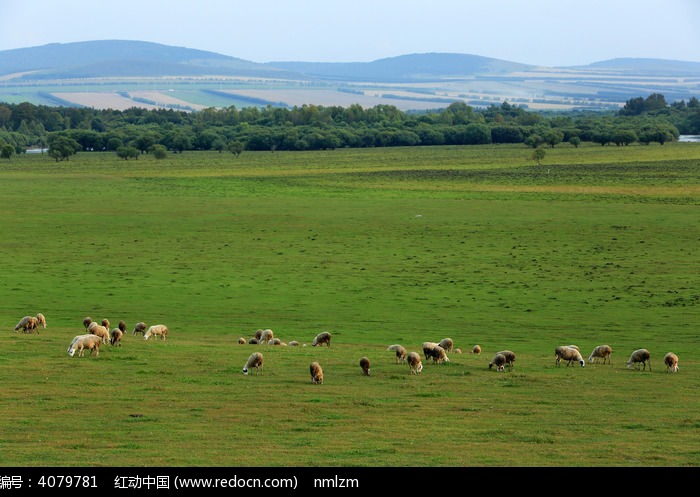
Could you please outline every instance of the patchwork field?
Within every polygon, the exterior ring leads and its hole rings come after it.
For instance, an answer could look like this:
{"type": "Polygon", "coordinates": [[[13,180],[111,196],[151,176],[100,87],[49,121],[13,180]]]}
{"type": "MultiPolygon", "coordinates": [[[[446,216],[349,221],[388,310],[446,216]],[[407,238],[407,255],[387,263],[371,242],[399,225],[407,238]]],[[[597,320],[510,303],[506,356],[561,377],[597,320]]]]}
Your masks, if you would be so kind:
{"type": "Polygon", "coordinates": [[[5,283],[0,288],[0,461],[4,466],[433,467],[697,467],[700,463],[700,334],[700,215],[700,144],[673,143],[660,146],[605,147],[589,145],[549,149],[541,167],[531,161],[532,150],[522,146],[429,147],[298,152],[187,153],[125,161],[110,153],[81,153],[62,163],[37,153],[0,162],[0,238],[5,283]],[[66,351],[86,316],[128,324],[121,348],[103,344],[98,356],[69,357],[66,351]],[[449,337],[463,353],[450,352],[444,365],[425,360],[422,375],[413,375],[386,347],[394,342],[420,353],[422,343],[449,337]],[[596,344],[612,345],[612,365],[555,366],[554,348],[577,343],[586,359],[596,344]],[[168,324],[168,340],[146,340],[130,332],[137,321],[168,324]],[[12,330],[21,316],[44,313],[48,328],[26,334],[12,330]],[[283,342],[300,341],[300,346],[238,344],[266,327],[283,342]],[[651,366],[644,371],[625,367],[631,351],[643,347],[651,351],[651,366]],[[516,364],[502,373],[488,367],[496,351],[514,350],[516,364]],[[252,351],[264,353],[263,372],[244,376],[241,370],[252,351]],[[662,357],[671,350],[680,357],[680,372],[667,373],[662,357]],[[312,384],[308,367],[315,360],[324,368],[324,384],[312,384]],[[314,336],[323,330],[332,333],[331,347],[311,347],[314,336]],[[358,362],[363,355],[371,359],[371,376],[363,376],[358,362]],[[483,347],[480,355],[468,353],[476,343],[483,347]]]}

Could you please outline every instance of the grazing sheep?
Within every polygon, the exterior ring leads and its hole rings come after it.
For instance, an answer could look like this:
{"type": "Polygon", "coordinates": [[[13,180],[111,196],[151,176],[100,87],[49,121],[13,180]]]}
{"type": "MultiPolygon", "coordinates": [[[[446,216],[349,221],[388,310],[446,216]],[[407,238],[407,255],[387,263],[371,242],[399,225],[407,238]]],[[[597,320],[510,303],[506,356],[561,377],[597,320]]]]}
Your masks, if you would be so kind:
{"type": "Polygon", "coordinates": [[[664,362],[667,368],[667,372],[677,372],[679,368],[678,363],[679,360],[676,354],[672,352],[668,352],[664,357],[664,362]]]}
{"type": "Polygon", "coordinates": [[[555,350],[556,366],[560,366],[560,361],[567,361],[567,367],[573,364],[574,361],[578,362],[581,367],[585,367],[585,362],[583,358],[578,349],[567,346],[558,346],[555,350]]]}
{"type": "Polygon", "coordinates": [[[416,352],[410,352],[407,356],[407,360],[410,370],[410,374],[418,375],[421,374],[423,367],[421,356],[416,352]]]}
{"type": "Polygon", "coordinates": [[[117,346],[117,345],[121,347],[121,341],[124,333],[120,328],[115,328],[111,330],[111,335],[110,344],[113,346],[117,346]]]}
{"type": "Polygon", "coordinates": [[[249,357],[244,366],[242,371],[244,375],[248,375],[249,370],[253,367],[256,371],[256,375],[262,371],[263,367],[263,354],[259,352],[253,352],[249,357]]]}
{"type": "Polygon", "coordinates": [[[321,332],[314,337],[312,344],[312,346],[319,346],[324,344],[328,347],[330,347],[331,343],[331,334],[328,332],[321,332]]]}
{"type": "Polygon", "coordinates": [[[288,343],[289,346],[298,346],[301,344],[298,341],[294,340],[293,340],[288,343]]]}
{"type": "Polygon", "coordinates": [[[432,352],[431,354],[432,349],[436,347],[438,344],[434,342],[423,342],[421,347],[426,360],[426,361],[432,357],[432,352]]]}
{"type": "Polygon", "coordinates": [[[99,336],[104,344],[109,343],[110,341],[110,334],[108,328],[98,324],[97,322],[91,322],[88,327],[88,334],[91,334],[99,336]]]}
{"type": "Polygon", "coordinates": [[[106,318],[101,321],[101,325],[108,329],[110,328],[110,321],[106,318]]]}
{"type": "Polygon", "coordinates": [[[270,345],[281,345],[282,343],[281,339],[277,338],[273,338],[267,342],[269,346],[270,345]]]}
{"type": "Polygon", "coordinates": [[[89,325],[93,322],[92,318],[88,316],[83,319],[83,324],[86,331],[88,330],[89,325]]]}
{"type": "Polygon", "coordinates": [[[366,376],[370,376],[370,362],[368,358],[366,357],[362,357],[359,362],[361,368],[364,375],[366,376]]]}
{"type": "Polygon", "coordinates": [[[462,354],[462,349],[460,348],[455,348],[454,351],[454,353],[458,354],[462,354]]]}
{"type": "Polygon", "coordinates": [[[612,357],[611,359],[612,350],[611,346],[607,345],[599,345],[594,348],[589,357],[588,360],[589,363],[598,363],[602,358],[604,364],[607,362],[612,365],[612,357]]]}
{"type": "Polygon", "coordinates": [[[24,316],[17,324],[14,329],[15,332],[21,329],[25,333],[30,333],[36,330],[38,335],[38,330],[39,322],[38,318],[34,316],[24,316]]]}
{"type": "Polygon", "coordinates": [[[264,329],[266,330],[262,330],[260,337],[258,339],[258,343],[261,344],[267,344],[272,340],[274,339],[274,334],[272,330],[270,329],[264,329]]]}
{"type": "Polygon", "coordinates": [[[75,336],[70,345],[67,352],[70,357],[73,357],[76,351],[78,352],[78,357],[83,357],[85,349],[90,350],[90,356],[94,353],[96,357],[99,355],[99,346],[103,343],[101,337],[93,334],[83,334],[75,336]]]}
{"type": "Polygon", "coordinates": [[[396,364],[402,363],[402,364],[406,362],[407,350],[402,345],[398,344],[392,344],[385,350],[390,351],[395,351],[396,357],[396,364]]]}
{"type": "Polygon", "coordinates": [[[580,351],[580,350],[579,346],[578,346],[574,344],[569,344],[571,345],[567,345],[567,347],[573,348],[580,351]]]}
{"type": "Polygon", "coordinates": [[[248,340],[248,344],[254,345],[258,345],[259,344],[258,340],[254,337],[252,337],[248,340]]]}
{"type": "Polygon", "coordinates": [[[312,362],[309,368],[310,372],[311,380],[313,384],[323,384],[323,372],[322,368],[318,362],[312,362]]]}
{"type": "Polygon", "coordinates": [[[124,335],[126,332],[127,326],[125,322],[122,320],[120,320],[118,324],[118,328],[124,335]]]}
{"type": "Polygon", "coordinates": [[[256,343],[259,343],[263,332],[263,329],[259,329],[255,332],[254,337],[257,341],[256,343]]]}
{"type": "Polygon", "coordinates": [[[442,364],[446,362],[450,362],[449,358],[447,357],[445,349],[441,345],[436,345],[433,348],[428,350],[429,356],[433,359],[433,363],[438,364],[442,364]]]}
{"type": "Polygon", "coordinates": [[[627,368],[631,368],[634,364],[635,369],[639,369],[640,362],[643,366],[644,371],[648,362],[650,371],[651,371],[650,357],[650,353],[647,349],[641,348],[633,351],[629,359],[626,364],[627,368]]]}
{"type": "Polygon", "coordinates": [[[506,360],[506,365],[512,368],[514,364],[516,358],[515,353],[509,350],[504,350],[497,352],[497,354],[501,354],[505,356],[506,360]]]}
{"type": "Polygon", "coordinates": [[[246,344],[247,342],[247,340],[243,337],[239,337],[238,342],[240,344],[246,344]]]}
{"type": "Polygon", "coordinates": [[[169,330],[167,326],[163,324],[156,324],[158,325],[153,325],[149,327],[146,331],[143,336],[144,340],[148,340],[152,336],[160,336],[162,341],[166,341],[169,330]]]}
{"type": "Polygon", "coordinates": [[[47,326],[46,320],[44,315],[41,313],[37,313],[36,317],[38,321],[39,326],[40,324],[44,330],[47,326]]]}
{"type": "Polygon", "coordinates": [[[472,353],[475,354],[481,354],[482,350],[480,346],[480,345],[476,344],[478,345],[474,345],[474,346],[472,349],[472,353]]]}
{"type": "Polygon", "coordinates": [[[438,345],[442,347],[445,351],[446,352],[452,352],[453,348],[453,340],[450,338],[445,338],[438,342],[438,345]]]}
{"type": "Polygon", "coordinates": [[[494,365],[496,366],[496,371],[504,371],[507,360],[505,356],[501,353],[496,353],[493,358],[491,362],[489,364],[489,370],[490,368],[491,370],[494,365]]]}
{"type": "Polygon", "coordinates": [[[146,323],[142,322],[137,322],[133,330],[132,335],[136,335],[138,333],[144,334],[147,328],[147,327],[146,323]]]}

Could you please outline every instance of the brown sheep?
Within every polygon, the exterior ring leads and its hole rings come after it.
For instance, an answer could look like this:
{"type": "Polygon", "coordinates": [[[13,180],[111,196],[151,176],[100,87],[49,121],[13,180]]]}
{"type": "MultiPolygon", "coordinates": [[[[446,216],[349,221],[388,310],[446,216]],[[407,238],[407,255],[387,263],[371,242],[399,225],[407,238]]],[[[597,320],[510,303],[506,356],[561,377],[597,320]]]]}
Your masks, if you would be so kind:
{"type": "Polygon", "coordinates": [[[254,368],[256,371],[256,375],[262,372],[264,359],[262,353],[258,352],[253,352],[249,357],[244,366],[242,370],[244,375],[248,375],[250,369],[254,368]]]}
{"type": "Polygon", "coordinates": [[[410,374],[417,375],[421,374],[423,367],[421,356],[416,352],[410,352],[407,356],[407,360],[410,370],[410,374]]]}
{"type": "Polygon", "coordinates": [[[473,354],[481,354],[482,350],[479,344],[473,346],[472,351],[473,354]]]}
{"type": "Polygon", "coordinates": [[[274,339],[274,334],[272,330],[270,329],[266,329],[261,331],[260,337],[255,336],[258,338],[258,343],[261,344],[269,344],[270,341],[274,339]]]}
{"type": "Polygon", "coordinates": [[[489,364],[489,370],[490,368],[491,370],[494,365],[496,366],[496,371],[503,371],[505,370],[505,366],[507,361],[505,356],[501,353],[496,353],[494,357],[490,363],[489,364]]]}
{"type": "Polygon", "coordinates": [[[366,357],[362,357],[359,362],[361,368],[364,375],[366,376],[370,376],[370,362],[368,358],[366,357]]]}
{"type": "Polygon", "coordinates": [[[125,322],[122,320],[120,320],[118,324],[118,328],[124,335],[126,332],[127,326],[125,322]]]}
{"type": "Polygon", "coordinates": [[[437,343],[433,342],[423,342],[421,347],[426,361],[432,357],[432,352],[431,354],[432,349],[438,345],[437,343]]]}
{"type": "Polygon", "coordinates": [[[239,337],[238,342],[240,344],[246,344],[247,342],[247,340],[243,337],[239,337]]]}
{"type": "Polygon", "coordinates": [[[438,342],[438,345],[442,347],[445,351],[446,352],[450,352],[453,350],[453,346],[454,344],[452,339],[450,338],[445,338],[438,342]]]}
{"type": "Polygon", "coordinates": [[[612,348],[608,345],[599,345],[594,348],[589,357],[588,360],[589,363],[598,363],[601,358],[604,364],[608,361],[612,366],[612,358],[611,360],[612,348]]]}
{"type": "Polygon", "coordinates": [[[88,330],[89,326],[93,321],[91,317],[88,316],[83,319],[83,324],[86,331],[88,330]]]}
{"type": "Polygon", "coordinates": [[[323,372],[322,368],[318,362],[312,362],[309,367],[310,374],[312,383],[315,384],[323,384],[323,372]]]}
{"type": "Polygon", "coordinates": [[[314,347],[323,345],[324,344],[328,346],[326,347],[330,347],[331,343],[331,334],[328,332],[321,332],[314,337],[312,344],[314,347]]]}
{"type": "Polygon", "coordinates": [[[122,330],[118,328],[115,328],[111,330],[111,334],[110,343],[112,346],[120,346],[121,348],[121,341],[124,334],[122,330]]]}
{"type": "Polygon", "coordinates": [[[664,357],[664,362],[667,368],[667,372],[671,372],[673,373],[678,372],[678,364],[679,360],[677,355],[672,352],[668,352],[664,357]]]}
{"type": "Polygon", "coordinates": [[[106,318],[101,321],[101,325],[108,329],[110,328],[110,321],[106,318]]]}
{"type": "Polygon", "coordinates": [[[390,351],[395,351],[396,357],[396,363],[406,363],[407,350],[402,345],[398,344],[392,344],[385,350],[390,351]]]}
{"type": "Polygon", "coordinates": [[[110,334],[108,329],[104,326],[100,325],[96,322],[91,322],[88,327],[88,333],[99,336],[104,344],[109,343],[110,341],[110,334]]]}
{"type": "Polygon", "coordinates": [[[446,362],[450,362],[450,359],[447,357],[445,349],[439,345],[436,346],[428,350],[428,354],[433,360],[433,364],[442,364],[446,362]]]}
{"type": "Polygon", "coordinates": [[[509,350],[502,350],[498,352],[496,352],[505,356],[506,360],[506,366],[513,367],[516,358],[515,353],[509,350]]]}
{"type": "Polygon", "coordinates": [[[639,364],[643,364],[643,370],[645,370],[648,362],[650,371],[651,371],[650,356],[650,352],[646,349],[643,348],[633,351],[626,365],[628,369],[633,366],[637,369],[639,369],[639,364]]]}
{"type": "Polygon", "coordinates": [[[39,322],[38,318],[34,316],[24,316],[17,324],[14,329],[15,332],[21,329],[25,333],[31,333],[36,330],[38,335],[38,330],[39,322]]]}
{"type": "Polygon", "coordinates": [[[135,335],[139,333],[144,334],[147,328],[147,327],[146,323],[142,322],[137,322],[132,332],[132,335],[135,335]]]}

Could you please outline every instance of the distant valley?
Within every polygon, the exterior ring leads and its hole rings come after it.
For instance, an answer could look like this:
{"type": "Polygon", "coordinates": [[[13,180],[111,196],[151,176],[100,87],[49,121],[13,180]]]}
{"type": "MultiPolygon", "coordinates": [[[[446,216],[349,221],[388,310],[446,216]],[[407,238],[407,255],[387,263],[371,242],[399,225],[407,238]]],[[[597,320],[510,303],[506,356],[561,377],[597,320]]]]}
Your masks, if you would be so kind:
{"type": "Polygon", "coordinates": [[[366,108],[381,105],[392,105],[403,111],[421,111],[443,108],[454,102],[463,102],[474,107],[498,105],[504,101],[534,110],[617,110],[629,99],[656,93],[662,93],[668,102],[700,98],[700,63],[657,59],[614,59],[576,67],[543,67],[467,54],[439,53],[410,54],[363,63],[274,62],[258,63],[211,52],[138,41],[103,40],[97,41],[47,45],[0,51],[0,102],[58,106],[81,106],[119,110],[134,107],[195,111],[207,108],[270,106],[290,107],[308,105],[345,107],[356,104],[366,108]]]}

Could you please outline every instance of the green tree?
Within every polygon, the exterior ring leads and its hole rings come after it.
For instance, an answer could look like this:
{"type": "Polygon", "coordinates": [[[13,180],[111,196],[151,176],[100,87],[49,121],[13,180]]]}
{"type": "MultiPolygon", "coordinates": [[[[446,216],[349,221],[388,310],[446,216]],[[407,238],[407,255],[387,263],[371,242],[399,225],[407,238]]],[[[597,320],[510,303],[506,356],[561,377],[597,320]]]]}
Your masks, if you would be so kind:
{"type": "Polygon", "coordinates": [[[533,151],[532,156],[532,160],[534,160],[538,166],[541,165],[541,164],[545,157],[546,153],[544,149],[540,147],[538,147],[533,151]]]}
{"type": "Polygon", "coordinates": [[[13,154],[14,154],[15,150],[13,146],[7,143],[0,143],[0,157],[9,160],[13,154]]]}
{"type": "Polygon", "coordinates": [[[150,147],[150,151],[154,157],[158,160],[161,160],[167,157],[167,149],[164,145],[160,144],[155,144],[150,147]]]}
{"type": "Polygon", "coordinates": [[[56,162],[66,160],[71,156],[76,154],[81,148],[79,143],[65,135],[55,135],[50,140],[48,153],[56,162]]]}
{"type": "Polygon", "coordinates": [[[231,153],[233,153],[237,158],[242,153],[244,149],[244,145],[242,142],[238,141],[234,141],[229,144],[228,149],[231,153]]]}
{"type": "Polygon", "coordinates": [[[126,160],[131,158],[138,159],[139,151],[136,147],[132,146],[123,146],[118,148],[117,148],[116,152],[118,157],[122,158],[126,160]]]}

